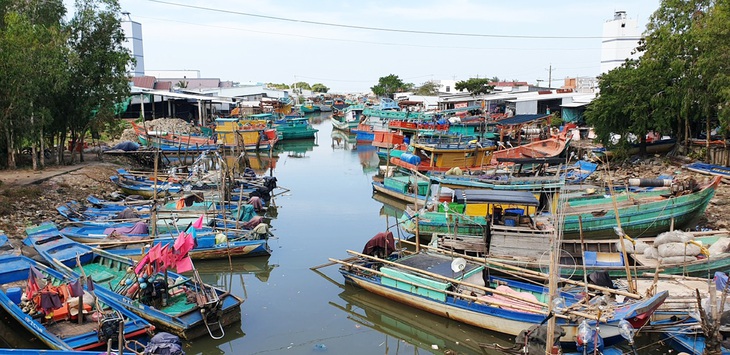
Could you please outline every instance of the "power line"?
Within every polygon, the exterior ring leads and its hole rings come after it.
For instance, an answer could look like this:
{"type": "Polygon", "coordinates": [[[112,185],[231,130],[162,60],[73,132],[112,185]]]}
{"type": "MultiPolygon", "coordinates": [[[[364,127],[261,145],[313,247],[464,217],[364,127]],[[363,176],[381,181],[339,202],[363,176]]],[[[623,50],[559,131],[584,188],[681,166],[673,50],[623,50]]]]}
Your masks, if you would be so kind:
{"type": "Polygon", "coordinates": [[[256,14],[237,11],[220,9],[209,7],[177,3],[161,0],[150,0],[148,1],[169,5],[194,9],[230,14],[260,18],[282,21],[334,27],[347,28],[364,30],[418,34],[452,36],[473,37],[496,38],[527,39],[602,39],[605,37],[599,36],[548,36],[526,35],[510,35],[488,34],[427,31],[401,29],[378,27],[361,26],[297,19],[266,15],[256,14]]]}
{"type": "Polygon", "coordinates": [[[532,47],[528,48],[506,47],[481,47],[459,46],[437,45],[424,45],[408,43],[382,42],[332,38],[312,36],[275,32],[255,30],[236,27],[225,26],[195,23],[188,21],[176,20],[142,16],[137,15],[136,18],[148,19],[152,20],[179,23],[190,25],[246,32],[302,38],[340,42],[366,44],[389,46],[405,47],[424,48],[453,49],[481,50],[502,51],[592,51],[600,48],[586,47],[582,46],[578,48],[560,48],[554,47],[542,48],[532,47]]]}

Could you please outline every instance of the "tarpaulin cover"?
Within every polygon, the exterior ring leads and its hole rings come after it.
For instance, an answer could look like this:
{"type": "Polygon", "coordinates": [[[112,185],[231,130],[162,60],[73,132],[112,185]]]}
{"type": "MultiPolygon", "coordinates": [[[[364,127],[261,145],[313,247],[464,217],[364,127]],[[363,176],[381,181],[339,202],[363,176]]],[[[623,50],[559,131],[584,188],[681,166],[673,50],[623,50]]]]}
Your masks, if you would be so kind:
{"type": "Polygon", "coordinates": [[[503,119],[496,122],[500,125],[511,125],[522,124],[544,118],[548,117],[550,115],[540,114],[522,114],[520,115],[516,115],[512,117],[503,119]]]}
{"type": "Polygon", "coordinates": [[[146,222],[141,221],[136,223],[130,227],[109,227],[104,230],[104,234],[110,235],[115,232],[122,235],[139,234],[149,234],[148,226],[146,222]]]}
{"type": "Polygon", "coordinates": [[[377,234],[367,242],[363,250],[362,254],[370,255],[375,256],[377,251],[383,251],[382,255],[386,256],[395,250],[395,243],[392,231],[386,232],[381,232],[377,234]]]}
{"type": "Polygon", "coordinates": [[[454,192],[454,202],[463,204],[468,203],[480,203],[503,204],[513,204],[527,206],[539,206],[539,201],[530,191],[509,191],[499,190],[477,189],[456,189],[454,192]]]}

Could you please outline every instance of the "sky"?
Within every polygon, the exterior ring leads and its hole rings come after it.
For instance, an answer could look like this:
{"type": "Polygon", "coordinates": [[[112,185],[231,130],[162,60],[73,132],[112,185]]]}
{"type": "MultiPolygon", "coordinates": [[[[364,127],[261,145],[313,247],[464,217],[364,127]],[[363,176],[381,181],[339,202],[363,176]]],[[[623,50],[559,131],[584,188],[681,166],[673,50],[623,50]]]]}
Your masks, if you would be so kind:
{"type": "Polygon", "coordinates": [[[292,83],[302,81],[312,84],[321,83],[337,93],[369,91],[381,77],[394,74],[405,82],[420,85],[430,80],[496,77],[508,81],[516,80],[545,86],[550,78],[554,87],[559,87],[567,77],[600,75],[602,23],[613,18],[614,11],[626,11],[628,18],[636,19],[642,33],[650,16],[659,6],[660,0],[599,1],[595,0],[572,1],[405,0],[401,1],[333,0],[119,0],[123,11],[129,12],[132,20],[142,24],[145,70],[199,70],[201,77],[241,82],[292,83]]]}

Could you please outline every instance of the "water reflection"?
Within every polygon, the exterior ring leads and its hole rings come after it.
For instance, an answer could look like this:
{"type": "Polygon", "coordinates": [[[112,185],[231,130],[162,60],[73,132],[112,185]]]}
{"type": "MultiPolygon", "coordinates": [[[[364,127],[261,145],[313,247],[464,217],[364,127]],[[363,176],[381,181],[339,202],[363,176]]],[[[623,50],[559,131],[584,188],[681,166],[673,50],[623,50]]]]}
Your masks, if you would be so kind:
{"type": "Polygon", "coordinates": [[[347,132],[333,128],[331,134],[331,146],[333,150],[357,150],[357,146],[356,135],[353,133],[347,132]]]}
{"type": "Polygon", "coordinates": [[[204,282],[222,287],[227,289],[230,284],[229,279],[232,276],[253,275],[257,279],[263,283],[268,282],[271,271],[279,265],[270,263],[270,256],[260,256],[262,257],[238,258],[232,259],[230,263],[228,259],[199,261],[195,263],[204,282]]]}
{"type": "Polygon", "coordinates": [[[285,140],[278,142],[275,148],[275,152],[281,153],[291,158],[302,158],[306,157],[307,152],[313,151],[314,147],[318,146],[317,141],[317,137],[309,139],[285,140]]]}
{"type": "Polygon", "coordinates": [[[359,160],[364,172],[369,173],[377,172],[378,168],[380,164],[380,160],[377,154],[377,147],[373,146],[365,141],[366,144],[356,144],[356,148],[358,155],[359,160]]]}
{"type": "Polygon", "coordinates": [[[465,354],[504,354],[500,351],[481,347],[482,345],[498,343],[504,346],[512,346],[510,338],[490,334],[481,329],[450,320],[422,311],[413,309],[399,304],[350,285],[344,285],[339,297],[345,303],[335,302],[329,302],[332,306],[346,313],[348,318],[356,323],[356,327],[366,327],[383,334],[385,348],[383,353],[388,354],[393,352],[398,354],[400,350],[405,353],[412,353],[422,350],[434,353],[465,354]],[[404,342],[414,347],[413,352],[404,346],[404,342]]]}

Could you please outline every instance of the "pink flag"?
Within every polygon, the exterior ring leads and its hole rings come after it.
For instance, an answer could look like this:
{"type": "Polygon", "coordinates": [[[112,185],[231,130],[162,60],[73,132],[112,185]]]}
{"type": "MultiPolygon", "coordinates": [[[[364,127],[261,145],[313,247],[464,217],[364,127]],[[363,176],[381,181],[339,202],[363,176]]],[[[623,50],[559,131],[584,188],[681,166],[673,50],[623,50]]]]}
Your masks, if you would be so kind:
{"type": "Polygon", "coordinates": [[[150,257],[148,252],[137,264],[134,270],[135,272],[135,274],[139,275],[143,268],[149,261],[150,257]]]}
{"type": "Polygon", "coordinates": [[[186,234],[185,232],[180,232],[173,245],[175,250],[180,250],[181,247],[185,244],[186,234]]]}
{"type": "Polygon", "coordinates": [[[193,270],[193,266],[192,261],[189,255],[185,255],[182,259],[178,260],[176,264],[176,269],[178,273],[182,273],[187,272],[193,270]]]}
{"type": "Polygon", "coordinates": [[[150,262],[152,262],[157,261],[160,257],[160,248],[161,250],[160,244],[155,244],[154,246],[149,249],[148,253],[150,262]]]}
{"type": "Polygon", "coordinates": [[[190,251],[194,246],[195,241],[191,234],[182,233],[177,239],[174,246],[175,250],[178,255],[178,261],[190,251]]]}
{"type": "Polygon", "coordinates": [[[204,215],[201,215],[196,221],[192,223],[192,226],[196,229],[201,229],[203,225],[203,223],[204,215]]]}

